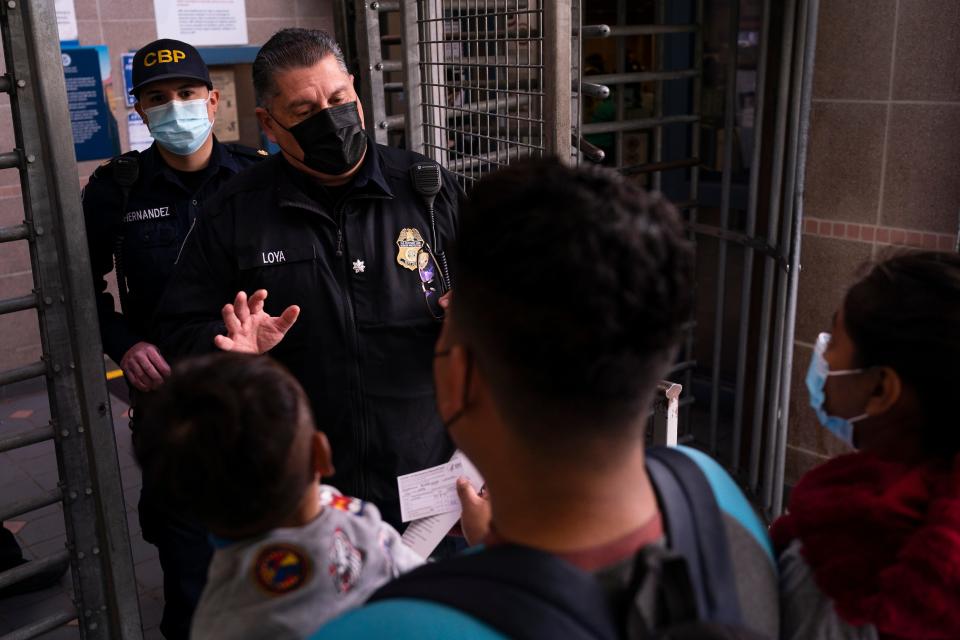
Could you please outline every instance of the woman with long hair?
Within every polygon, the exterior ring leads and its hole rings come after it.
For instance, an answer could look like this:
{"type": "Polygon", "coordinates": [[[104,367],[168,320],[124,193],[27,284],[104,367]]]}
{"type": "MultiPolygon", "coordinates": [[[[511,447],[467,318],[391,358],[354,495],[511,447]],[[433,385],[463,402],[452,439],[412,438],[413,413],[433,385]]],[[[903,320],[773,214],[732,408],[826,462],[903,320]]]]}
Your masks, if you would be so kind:
{"type": "Polygon", "coordinates": [[[779,554],[781,570],[781,637],[793,639],[835,638],[960,639],[960,336],[960,254],[929,252],[900,255],[878,263],[849,290],[833,321],[832,333],[819,335],[806,380],[812,404],[822,425],[857,450],[833,459],[807,473],[791,492],[788,513],[775,522],[771,532],[779,554]]]}

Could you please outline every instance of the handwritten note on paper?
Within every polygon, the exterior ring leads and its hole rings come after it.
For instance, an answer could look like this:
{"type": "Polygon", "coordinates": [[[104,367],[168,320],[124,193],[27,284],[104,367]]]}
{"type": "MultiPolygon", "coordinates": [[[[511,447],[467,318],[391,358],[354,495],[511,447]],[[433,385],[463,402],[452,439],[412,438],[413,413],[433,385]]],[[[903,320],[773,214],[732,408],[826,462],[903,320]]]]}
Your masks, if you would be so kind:
{"type": "Polygon", "coordinates": [[[464,472],[462,454],[455,453],[448,463],[398,477],[398,484],[402,521],[406,522],[444,513],[459,511],[460,506],[456,491],[456,481],[464,472]]]}
{"type": "MultiPolygon", "coordinates": [[[[425,558],[429,556],[440,542],[460,518],[461,507],[456,493],[456,480],[461,476],[467,477],[476,489],[482,487],[483,479],[475,467],[461,452],[457,451],[447,464],[397,478],[400,489],[402,515],[404,507],[404,491],[401,479],[438,470],[454,471],[449,481],[445,480],[438,481],[438,486],[449,486],[454,506],[452,510],[447,510],[417,519],[408,526],[402,537],[403,543],[425,558]]],[[[442,496],[436,504],[449,505],[449,499],[442,496]]],[[[420,496],[431,491],[419,491],[420,496]]],[[[446,509],[445,505],[434,508],[446,509]]],[[[429,499],[422,502],[429,503],[429,499]]]]}

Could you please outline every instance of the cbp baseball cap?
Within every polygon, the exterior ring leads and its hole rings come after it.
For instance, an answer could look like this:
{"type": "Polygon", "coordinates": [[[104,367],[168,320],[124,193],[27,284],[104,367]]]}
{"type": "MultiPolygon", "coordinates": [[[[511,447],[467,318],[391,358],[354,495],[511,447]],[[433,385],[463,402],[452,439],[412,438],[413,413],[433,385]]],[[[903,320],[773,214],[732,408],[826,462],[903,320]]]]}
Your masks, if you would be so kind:
{"type": "Polygon", "coordinates": [[[209,89],[213,87],[207,67],[199,53],[193,46],[181,41],[170,39],[160,39],[146,45],[137,51],[134,57],[132,73],[133,87],[129,93],[136,96],[146,84],[156,81],[174,78],[184,78],[202,81],[209,89]]]}

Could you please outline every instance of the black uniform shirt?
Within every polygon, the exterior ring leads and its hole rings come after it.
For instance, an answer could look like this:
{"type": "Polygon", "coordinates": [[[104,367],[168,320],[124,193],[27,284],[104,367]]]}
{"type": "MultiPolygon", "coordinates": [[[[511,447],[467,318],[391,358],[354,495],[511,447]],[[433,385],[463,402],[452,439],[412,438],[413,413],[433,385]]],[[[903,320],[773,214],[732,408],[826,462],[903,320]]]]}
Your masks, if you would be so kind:
{"type": "Polygon", "coordinates": [[[209,166],[188,178],[190,185],[185,184],[181,173],[168,166],[157,149],[156,143],[143,153],[132,152],[124,155],[140,158],[137,181],[131,186],[125,208],[122,189],[114,175],[114,159],[97,168],[83,191],[82,200],[96,294],[101,336],[105,352],[117,363],[132,345],[146,338],[146,329],[170,275],[183,240],[202,206],[230,177],[262,158],[255,150],[237,145],[224,145],[215,140],[209,166]],[[117,310],[112,297],[107,291],[106,275],[114,269],[114,254],[117,247],[129,292],[123,299],[122,315],[117,310]]]}
{"type": "MultiPolygon", "coordinates": [[[[199,219],[185,244],[177,268],[157,313],[158,344],[167,358],[214,350],[213,337],[224,330],[219,311],[239,291],[269,290],[265,310],[276,317],[291,303],[301,306],[301,317],[270,355],[288,367],[303,385],[311,401],[317,425],[330,439],[337,473],[329,482],[348,494],[375,502],[391,524],[400,525],[395,476],[447,461],[453,449],[436,411],[432,373],[433,350],[441,326],[427,307],[415,249],[410,265],[410,244],[431,240],[429,217],[422,198],[413,191],[408,169],[423,156],[370,142],[364,165],[346,189],[325,193],[278,155],[248,170],[223,187],[199,219]]],[[[444,171],[442,189],[436,200],[436,224],[441,246],[449,246],[454,234],[460,190],[452,176],[444,171]]]]}

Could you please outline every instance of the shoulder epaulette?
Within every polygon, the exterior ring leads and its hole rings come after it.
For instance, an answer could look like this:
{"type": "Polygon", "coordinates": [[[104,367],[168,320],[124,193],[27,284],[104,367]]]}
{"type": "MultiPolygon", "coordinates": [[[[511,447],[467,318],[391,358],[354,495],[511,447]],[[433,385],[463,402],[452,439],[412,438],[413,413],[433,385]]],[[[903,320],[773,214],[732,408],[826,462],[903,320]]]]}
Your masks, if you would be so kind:
{"type": "Polygon", "coordinates": [[[252,159],[258,160],[262,160],[266,158],[270,155],[265,149],[254,149],[247,146],[234,143],[224,143],[224,145],[230,153],[252,159]]]}
{"type": "Polygon", "coordinates": [[[320,504],[325,507],[329,507],[350,513],[358,516],[363,514],[365,501],[339,494],[329,489],[323,488],[320,494],[320,504]]]}

